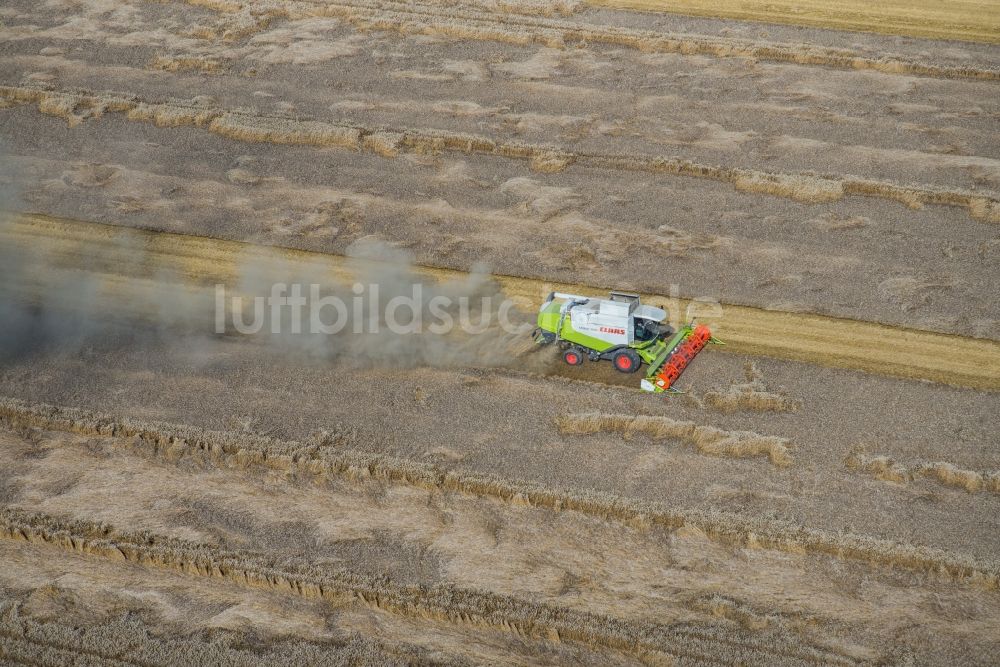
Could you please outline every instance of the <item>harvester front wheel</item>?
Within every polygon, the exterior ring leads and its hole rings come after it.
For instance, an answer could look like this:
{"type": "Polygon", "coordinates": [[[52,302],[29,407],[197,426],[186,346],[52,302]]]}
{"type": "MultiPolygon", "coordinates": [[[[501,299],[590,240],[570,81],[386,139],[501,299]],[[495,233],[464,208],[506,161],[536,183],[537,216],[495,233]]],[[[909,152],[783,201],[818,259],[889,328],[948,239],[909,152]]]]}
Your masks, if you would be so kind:
{"type": "Polygon", "coordinates": [[[568,365],[575,366],[581,365],[584,361],[585,357],[584,353],[580,349],[572,346],[563,353],[563,359],[568,365]]]}
{"type": "Polygon", "coordinates": [[[640,363],[640,359],[637,353],[629,349],[617,351],[612,358],[612,362],[617,370],[623,373],[632,373],[639,369],[640,363]]]}

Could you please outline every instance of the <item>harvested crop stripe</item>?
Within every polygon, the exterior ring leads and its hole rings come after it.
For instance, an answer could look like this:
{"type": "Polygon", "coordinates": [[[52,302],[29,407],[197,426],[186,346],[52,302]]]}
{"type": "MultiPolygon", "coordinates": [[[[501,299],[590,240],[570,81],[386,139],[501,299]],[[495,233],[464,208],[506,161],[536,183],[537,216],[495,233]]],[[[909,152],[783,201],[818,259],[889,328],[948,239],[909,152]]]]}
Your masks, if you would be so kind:
{"type": "Polygon", "coordinates": [[[560,489],[463,470],[445,470],[429,464],[355,450],[338,448],[332,450],[294,441],[284,441],[242,433],[208,431],[197,427],[151,422],[41,404],[30,405],[16,399],[0,398],[0,424],[13,429],[36,428],[131,440],[134,446],[173,461],[187,456],[225,467],[265,467],[321,478],[328,476],[350,479],[377,479],[392,483],[499,499],[505,502],[562,511],[575,511],[609,520],[671,528],[694,527],[714,539],[730,544],[860,560],[875,564],[937,572],[996,588],[1000,582],[1000,561],[848,533],[833,533],[775,520],[707,510],[687,510],[587,489],[560,489]]]}
{"type": "Polygon", "coordinates": [[[605,432],[618,432],[627,436],[633,434],[643,434],[658,438],[674,438],[693,444],[700,453],[712,456],[743,458],[766,455],[774,465],[785,466],[793,461],[788,453],[789,441],[785,438],[768,436],[746,431],[726,431],[713,427],[657,416],[594,413],[565,414],[556,419],[560,432],[566,434],[589,434],[605,432]]]}
{"type": "Polygon", "coordinates": [[[1000,224],[1000,195],[921,184],[906,185],[849,175],[766,172],[750,169],[701,164],[677,157],[623,154],[601,154],[572,152],[550,145],[500,141],[481,135],[463,134],[431,129],[366,127],[311,120],[301,120],[183,104],[146,102],[136,96],[91,92],[57,92],[24,87],[0,86],[0,98],[19,103],[36,103],[40,112],[64,118],[71,128],[107,112],[123,112],[129,120],[151,122],[160,127],[196,126],[236,141],[346,148],[350,150],[368,150],[384,157],[394,157],[403,149],[418,152],[457,152],[527,160],[532,169],[545,173],[561,171],[571,165],[618,171],[635,171],[729,182],[739,191],[780,197],[807,203],[835,201],[849,195],[891,199],[915,210],[930,204],[965,208],[973,219],[1000,224]]]}
{"type": "MultiPolygon", "coordinates": [[[[712,326],[727,343],[722,351],[787,359],[905,378],[915,378],[982,390],[1000,390],[1000,346],[998,342],[810,314],[782,312],[723,303],[723,315],[712,326]]],[[[288,266],[322,267],[333,281],[349,282],[352,277],[344,257],[186,235],[150,231],[41,216],[18,216],[0,227],[0,241],[11,248],[22,247],[27,255],[43,251],[59,261],[59,266],[102,271],[101,278],[126,293],[137,288],[153,289],[164,273],[156,269],[166,267],[189,289],[209,288],[219,283],[232,284],[242,263],[286,262],[288,266]],[[142,247],[152,263],[146,266],[120,260],[118,245],[124,243],[126,248],[142,247]]],[[[560,283],[503,275],[493,277],[509,298],[533,308],[552,290],[573,293],[604,292],[603,287],[560,283]]],[[[429,267],[414,267],[419,276],[446,281],[466,276],[462,271],[429,267]]],[[[667,297],[643,293],[642,300],[651,303],[663,302],[667,297]]],[[[110,299],[109,308],[122,308],[127,299],[110,299]]],[[[682,313],[689,303],[681,302],[676,309],[682,313]]]]}
{"type": "Polygon", "coordinates": [[[894,56],[872,57],[859,51],[803,44],[776,43],[703,35],[655,32],[554,18],[537,17],[501,12],[481,11],[467,7],[445,7],[420,3],[389,0],[341,0],[334,2],[316,2],[299,0],[253,1],[208,3],[203,0],[183,0],[190,4],[208,6],[216,11],[247,16],[298,19],[314,17],[334,17],[346,20],[361,28],[427,34],[438,34],[466,39],[523,44],[538,44],[557,48],[569,45],[593,43],[632,48],[648,52],[674,53],[729,58],[733,57],[831,67],[850,70],[865,69],[888,73],[948,78],[1000,79],[1000,68],[946,66],[894,56]]]}
{"type": "Polygon", "coordinates": [[[940,461],[917,461],[906,464],[899,463],[890,457],[883,455],[868,455],[862,452],[854,452],[845,461],[849,468],[867,473],[880,480],[905,484],[920,478],[932,479],[943,485],[959,488],[971,493],[985,491],[1000,494],[1000,471],[980,471],[964,469],[948,462],[940,461]]]}

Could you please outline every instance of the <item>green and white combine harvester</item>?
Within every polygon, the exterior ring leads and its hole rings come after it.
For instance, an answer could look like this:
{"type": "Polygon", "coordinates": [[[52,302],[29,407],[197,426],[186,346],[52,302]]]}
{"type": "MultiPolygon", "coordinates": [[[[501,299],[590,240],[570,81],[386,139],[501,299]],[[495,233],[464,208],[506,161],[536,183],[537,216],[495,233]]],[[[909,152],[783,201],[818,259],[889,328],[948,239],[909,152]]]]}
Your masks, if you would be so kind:
{"type": "Polygon", "coordinates": [[[638,295],[612,291],[608,299],[552,292],[539,310],[535,340],[541,344],[559,343],[563,358],[568,365],[578,366],[588,358],[593,361],[603,359],[610,360],[619,372],[634,373],[645,362],[648,366],[646,375],[640,384],[642,389],[651,392],[678,392],[672,386],[688,364],[709,342],[719,344],[707,326],[690,323],[676,331],[664,321],[668,315],[664,309],[642,304],[638,295]]]}

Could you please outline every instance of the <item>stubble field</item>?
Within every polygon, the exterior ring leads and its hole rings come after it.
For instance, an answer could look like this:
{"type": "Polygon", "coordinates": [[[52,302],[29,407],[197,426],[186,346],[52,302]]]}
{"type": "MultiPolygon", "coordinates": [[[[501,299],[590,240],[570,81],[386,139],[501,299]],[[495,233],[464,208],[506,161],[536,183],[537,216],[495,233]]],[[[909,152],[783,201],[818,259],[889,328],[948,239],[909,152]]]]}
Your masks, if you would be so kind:
{"type": "Polygon", "coordinates": [[[628,11],[571,2],[89,0],[40,4],[14,0],[0,9],[0,165],[5,213],[0,228],[0,439],[0,657],[25,664],[992,664],[1000,648],[1000,454],[996,448],[1000,408],[1000,179],[997,26],[975,3],[953,3],[953,21],[844,12],[838,21],[802,2],[791,26],[781,2],[744,16],[719,7],[715,18],[628,11]],[[346,292],[352,281],[381,283],[387,296],[420,285],[427,293],[512,300],[523,322],[550,290],[639,292],[678,321],[699,316],[728,344],[706,349],[682,376],[680,396],[648,395],[604,361],[573,369],[522,334],[309,337],[213,335],[214,285],[245,295],[296,280],[346,292]]]}

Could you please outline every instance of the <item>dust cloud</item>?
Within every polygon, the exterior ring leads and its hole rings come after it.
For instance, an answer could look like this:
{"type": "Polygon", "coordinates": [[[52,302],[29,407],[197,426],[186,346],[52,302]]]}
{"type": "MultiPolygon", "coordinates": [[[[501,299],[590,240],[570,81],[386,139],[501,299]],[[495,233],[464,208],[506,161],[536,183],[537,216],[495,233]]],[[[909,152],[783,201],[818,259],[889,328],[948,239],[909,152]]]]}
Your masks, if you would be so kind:
{"type": "Polygon", "coordinates": [[[6,187],[0,209],[0,362],[48,352],[70,353],[112,336],[124,336],[131,345],[168,344],[193,349],[210,340],[242,338],[280,351],[355,366],[499,366],[511,364],[531,346],[530,317],[518,312],[483,266],[451,280],[436,280],[418,272],[410,253],[374,237],[363,237],[350,245],[340,271],[332,271],[330,258],[251,248],[235,260],[225,282],[217,283],[187,268],[147,235],[126,229],[108,231],[107,238],[81,245],[58,234],[32,236],[33,229],[20,223],[16,195],[6,187]],[[301,294],[301,308],[293,308],[286,297],[301,294]]]}

